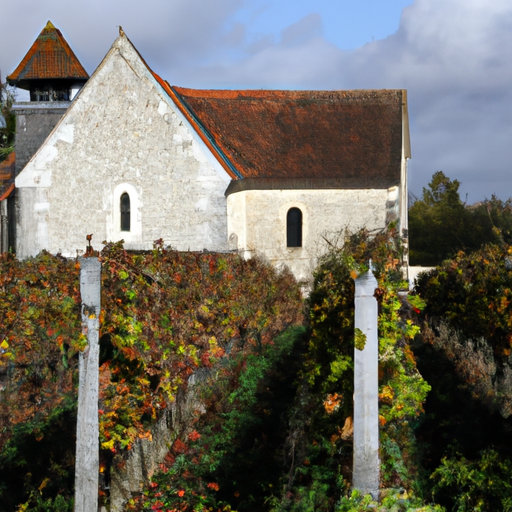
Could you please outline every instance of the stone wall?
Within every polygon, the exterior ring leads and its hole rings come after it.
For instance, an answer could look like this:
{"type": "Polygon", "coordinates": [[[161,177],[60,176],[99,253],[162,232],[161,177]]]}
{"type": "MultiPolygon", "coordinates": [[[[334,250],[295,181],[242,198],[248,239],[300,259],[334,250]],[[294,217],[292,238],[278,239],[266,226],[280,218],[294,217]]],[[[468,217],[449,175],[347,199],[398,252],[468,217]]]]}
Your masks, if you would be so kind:
{"type": "Polygon", "coordinates": [[[111,473],[109,489],[110,501],[110,512],[121,512],[128,500],[149,484],[149,480],[164,458],[179,435],[184,436],[193,430],[194,421],[198,415],[204,413],[204,406],[197,397],[197,385],[204,382],[211,377],[211,372],[207,369],[200,369],[189,378],[186,388],[182,386],[178,391],[175,402],[163,413],[158,421],[151,429],[151,438],[139,439],[135,442],[131,450],[114,458],[111,473]]]}
{"type": "Polygon", "coordinates": [[[110,501],[110,512],[119,512],[124,510],[124,506],[136,493],[141,491],[149,483],[149,479],[163,460],[176,436],[172,428],[170,412],[166,412],[151,430],[151,439],[138,439],[134,444],[131,450],[122,456],[118,456],[114,458],[109,485],[110,501]]]}
{"type": "Polygon", "coordinates": [[[227,250],[226,198],[223,194],[230,179],[163,90],[125,37],[119,37],[107,56],[75,100],[54,131],[16,179],[19,196],[18,234],[20,233],[17,254],[22,258],[37,254],[42,248],[68,256],[75,256],[77,250],[83,250],[86,235],[92,233],[95,248],[99,248],[99,242],[125,240],[127,249],[151,249],[154,240],[163,238],[165,243],[178,250],[227,250]],[[119,218],[119,199],[123,191],[130,191],[131,207],[131,232],[121,232],[119,218]]]}
{"type": "Polygon", "coordinates": [[[16,137],[15,141],[16,161],[16,174],[20,173],[30,159],[36,152],[43,143],[69,107],[70,102],[47,103],[37,103],[25,102],[14,104],[13,109],[16,115],[16,137]]]}
{"type": "Polygon", "coordinates": [[[318,259],[327,249],[330,243],[337,244],[340,233],[345,230],[355,231],[363,227],[370,229],[384,228],[388,217],[398,198],[396,187],[392,189],[342,190],[331,189],[311,190],[253,190],[237,192],[228,196],[228,234],[238,239],[238,248],[246,258],[258,253],[263,255],[276,266],[286,264],[299,280],[309,281],[318,259]],[[288,209],[296,207],[302,211],[303,219],[302,247],[287,247],[286,232],[286,220],[288,209]]]}

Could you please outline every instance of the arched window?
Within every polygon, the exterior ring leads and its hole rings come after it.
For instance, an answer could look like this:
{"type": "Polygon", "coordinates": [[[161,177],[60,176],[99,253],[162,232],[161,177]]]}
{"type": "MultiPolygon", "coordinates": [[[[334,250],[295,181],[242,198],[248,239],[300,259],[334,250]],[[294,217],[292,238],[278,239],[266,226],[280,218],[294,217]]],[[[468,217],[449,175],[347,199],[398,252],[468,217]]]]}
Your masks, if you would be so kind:
{"type": "Polygon", "coordinates": [[[130,231],[130,198],[129,194],[125,192],[121,195],[120,202],[120,210],[121,214],[120,219],[120,225],[121,231],[130,231]]]}
{"type": "Polygon", "coordinates": [[[302,213],[299,208],[293,207],[288,211],[287,216],[287,247],[302,247],[302,213]]]}

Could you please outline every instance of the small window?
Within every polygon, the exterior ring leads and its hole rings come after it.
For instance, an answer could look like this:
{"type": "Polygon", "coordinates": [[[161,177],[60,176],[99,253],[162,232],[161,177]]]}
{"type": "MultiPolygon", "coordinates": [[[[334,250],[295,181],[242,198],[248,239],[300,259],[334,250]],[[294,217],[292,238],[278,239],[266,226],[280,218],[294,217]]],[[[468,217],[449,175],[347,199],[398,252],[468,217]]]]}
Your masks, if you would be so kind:
{"type": "Polygon", "coordinates": [[[121,231],[130,231],[130,199],[129,194],[125,192],[121,196],[120,200],[121,220],[120,225],[121,223],[121,231]]]}
{"type": "Polygon", "coordinates": [[[287,247],[302,247],[302,211],[298,208],[294,207],[289,210],[287,214],[287,247]]]}

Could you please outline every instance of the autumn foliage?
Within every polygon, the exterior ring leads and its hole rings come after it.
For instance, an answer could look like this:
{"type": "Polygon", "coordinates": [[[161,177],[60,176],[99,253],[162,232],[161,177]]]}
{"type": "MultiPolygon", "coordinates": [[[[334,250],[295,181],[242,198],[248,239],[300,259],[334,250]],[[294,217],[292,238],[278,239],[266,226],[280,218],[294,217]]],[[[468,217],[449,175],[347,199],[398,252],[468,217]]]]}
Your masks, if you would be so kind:
{"type": "MultiPolygon", "coordinates": [[[[112,453],[130,449],[136,439],[150,435],[150,426],[175,399],[179,389],[185,387],[190,376],[200,368],[211,368],[224,358],[240,353],[251,353],[255,347],[269,343],[290,324],[300,321],[302,313],[300,289],[289,272],[278,272],[269,265],[255,259],[247,261],[234,254],[184,253],[168,250],[158,241],[153,251],[145,254],[127,253],[120,244],[108,244],[99,256],[102,263],[102,309],[100,333],[100,441],[103,452],[112,453]]],[[[15,442],[21,431],[42,443],[48,424],[59,412],[73,410],[77,391],[77,355],[86,342],[80,327],[79,262],[44,253],[21,263],[6,253],[0,261],[0,299],[1,351],[0,456],[4,455],[4,463],[17,465],[16,458],[20,448],[15,442]]],[[[31,471],[31,480],[15,498],[30,501],[31,492],[41,486],[31,471]]],[[[72,472],[72,461],[68,460],[60,470],[72,472]]],[[[41,494],[61,491],[49,484],[41,494]]]]}
{"type": "MultiPolygon", "coordinates": [[[[167,455],[148,477],[147,485],[126,504],[127,510],[194,511],[326,511],[359,510],[366,502],[346,496],[350,480],[352,437],[353,353],[365,343],[354,331],[354,277],[368,269],[370,259],[378,282],[380,353],[380,405],[382,485],[412,489],[418,470],[414,429],[422,414],[422,406],[429,387],[418,372],[411,344],[419,329],[415,321],[424,304],[417,297],[411,304],[399,296],[405,285],[401,271],[402,241],[394,227],[385,232],[347,235],[342,248],[331,250],[315,272],[313,289],[305,307],[300,288],[291,275],[257,259],[245,260],[234,254],[182,253],[169,250],[158,240],[151,252],[141,254],[125,251],[121,244],[108,244],[99,255],[102,265],[102,312],[100,320],[100,496],[108,504],[108,482],[111,469],[124,464],[127,454],[141,438],[151,438],[155,423],[164,413],[173,416],[173,434],[167,455]]],[[[80,329],[79,262],[44,253],[23,263],[6,254],[0,262],[0,314],[2,318],[2,362],[0,416],[0,496],[7,510],[70,510],[70,500],[60,508],[62,496],[72,497],[78,353],[86,344],[80,329]],[[27,449],[42,455],[33,462],[27,449]],[[67,443],[55,441],[65,431],[67,443]],[[18,482],[18,490],[13,495],[11,482],[18,482]]]]}

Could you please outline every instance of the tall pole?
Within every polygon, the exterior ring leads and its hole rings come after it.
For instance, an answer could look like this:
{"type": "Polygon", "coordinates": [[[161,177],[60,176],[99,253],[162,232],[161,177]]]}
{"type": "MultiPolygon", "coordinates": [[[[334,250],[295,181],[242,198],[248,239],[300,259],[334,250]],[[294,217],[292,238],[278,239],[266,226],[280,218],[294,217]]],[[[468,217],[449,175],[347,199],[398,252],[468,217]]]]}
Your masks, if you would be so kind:
{"type": "Polygon", "coordinates": [[[79,378],[75,480],[75,512],[97,512],[98,508],[99,441],[98,410],[99,367],[99,324],[101,289],[101,263],[96,257],[85,257],[80,259],[80,284],[82,308],[82,331],[87,337],[87,346],[79,355],[79,378]]]}
{"type": "Polygon", "coordinates": [[[371,270],[355,279],[355,319],[356,337],[365,338],[364,348],[355,347],[354,367],[354,418],[353,477],[352,486],[365,494],[371,494],[375,500],[379,498],[379,475],[380,471],[379,450],[378,395],[378,303],[374,295],[378,284],[371,270]]]}

